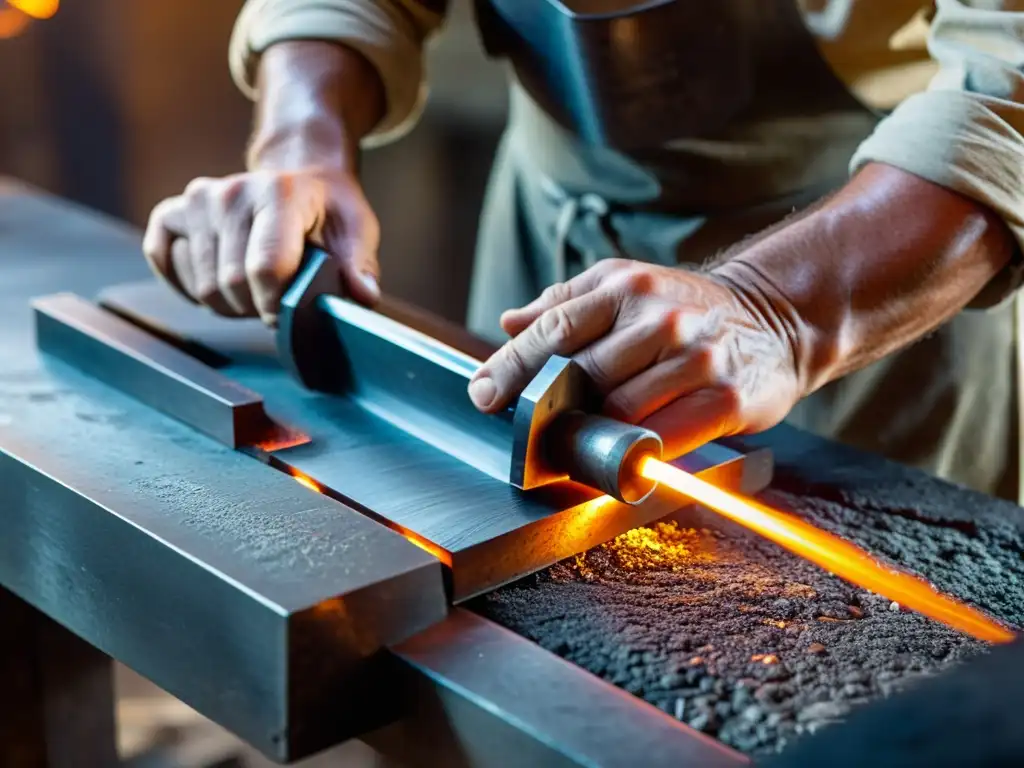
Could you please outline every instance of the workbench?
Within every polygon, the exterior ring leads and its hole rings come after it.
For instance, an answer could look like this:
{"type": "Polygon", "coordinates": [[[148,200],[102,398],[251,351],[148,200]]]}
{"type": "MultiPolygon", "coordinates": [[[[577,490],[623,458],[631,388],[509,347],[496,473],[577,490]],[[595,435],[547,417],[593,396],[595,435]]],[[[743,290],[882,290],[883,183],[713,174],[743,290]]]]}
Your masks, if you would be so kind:
{"type": "MultiPolygon", "coordinates": [[[[6,629],[0,641],[0,670],[8,673],[0,701],[0,751],[17,766],[116,766],[111,659],[124,663],[269,755],[289,761],[347,738],[354,728],[387,753],[421,760],[425,751],[438,755],[441,765],[635,765],[642,744],[644,765],[743,765],[746,758],[479,615],[437,600],[442,564],[401,536],[278,471],[190,429],[64,364],[37,354],[29,299],[65,290],[92,297],[108,286],[148,277],[136,230],[9,182],[1,182],[0,191],[0,518],[0,616],[6,629]],[[390,577],[386,599],[403,608],[401,638],[374,605],[332,601],[332,595],[379,581],[394,561],[403,563],[402,577],[390,577]],[[339,642],[364,649],[367,660],[354,677],[328,649],[339,642]],[[289,641],[308,643],[302,668],[280,668],[289,641]],[[346,557],[369,546],[380,555],[374,563],[346,557]],[[358,639],[332,633],[359,628],[358,639]]],[[[822,440],[800,449],[801,434],[786,429],[748,441],[753,448],[775,444],[790,462],[824,461],[822,440]]],[[[998,680],[1002,663],[1019,670],[1019,643],[989,657],[979,675],[998,680]]],[[[839,737],[836,741],[870,759],[871,740],[839,737]]],[[[818,761],[827,752],[815,738],[805,751],[818,761]]],[[[857,455],[837,450],[836,473],[857,455]]],[[[874,743],[880,749],[901,742],[893,738],[874,743]]],[[[867,714],[848,733],[861,733],[867,714]]]]}

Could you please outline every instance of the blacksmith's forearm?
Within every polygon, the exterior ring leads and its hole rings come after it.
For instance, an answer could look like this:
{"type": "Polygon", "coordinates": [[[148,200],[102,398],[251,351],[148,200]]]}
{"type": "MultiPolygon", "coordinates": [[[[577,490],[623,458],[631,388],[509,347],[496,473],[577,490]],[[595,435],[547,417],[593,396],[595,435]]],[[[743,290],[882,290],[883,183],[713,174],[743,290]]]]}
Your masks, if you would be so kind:
{"type": "Polygon", "coordinates": [[[259,58],[259,96],[256,108],[256,123],[249,151],[249,168],[272,167],[302,167],[310,163],[312,158],[334,157],[342,164],[354,164],[360,140],[376,126],[384,112],[385,100],[382,86],[376,70],[363,56],[340,43],[315,41],[297,41],[274,44],[259,58]]]}
{"type": "Polygon", "coordinates": [[[1016,244],[1004,222],[991,211],[947,189],[890,166],[870,164],[857,174],[841,191],[815,211],[772,234],[713,271],[741,287],[755,311],[780,319],[780,330],[792,336],[805,395],[847,373],[863,367],[930,332],[961,310],[1012,258],[1016,244]]]}

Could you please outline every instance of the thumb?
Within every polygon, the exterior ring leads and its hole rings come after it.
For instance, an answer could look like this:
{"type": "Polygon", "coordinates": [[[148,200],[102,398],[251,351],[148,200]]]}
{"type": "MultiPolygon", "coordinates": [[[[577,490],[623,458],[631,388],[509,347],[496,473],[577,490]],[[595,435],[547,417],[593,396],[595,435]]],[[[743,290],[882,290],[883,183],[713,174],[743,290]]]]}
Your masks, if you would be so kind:
{"type": "Polygon", "coordinates": [[[380,235],[377,217],[363,195],[359,193],[349,193],[348,199],[341,201],[334,214],[326,225],[322,234],[325,248],[338,260],[346,290],[352,299],[367,306],[373,306],[379,301],[381,293],[379,288],[380,270],[378,256],[380,235]]]}

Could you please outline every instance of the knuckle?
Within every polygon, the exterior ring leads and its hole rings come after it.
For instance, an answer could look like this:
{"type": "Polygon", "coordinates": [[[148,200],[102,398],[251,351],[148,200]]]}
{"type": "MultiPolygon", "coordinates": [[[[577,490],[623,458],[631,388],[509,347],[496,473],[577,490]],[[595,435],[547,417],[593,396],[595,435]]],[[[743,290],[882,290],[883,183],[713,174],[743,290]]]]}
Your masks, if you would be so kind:
{"type": "Polygon", "coordinates": [[[628,269],[617,270],[609,279],[609,284],[616,293],[627,295],[645,295],[653,292],[656,284],[656,278],[649,270],[633,265],[628,269]]]}
{"type": "Polygon", "coordinates": [[[630,293],[644,295],[652,293],[654,289],[656,282],[655,276],[645,269],[639,268],[626,272],[623,281],[623,285],[630,293]]]}
{"type": "Polygon", "coordinates": [[[205,277],[201,277],[197,276],[194,291],[194,297],[203,304],[209,304],[216,301],[219,296],[219,291],[218,286],[215,280],[211,280],[205,277]]]}
{"type": "Polygon", "coordinates": [[[562,306],[556,306],[542,313],[539,322],[541,341],[557,350],[561,350],[572,341],[575,329],[571,318],[562,306]]]}
{"type": "Polygon", "coordinates": [[[716,386],[717,393],[723,406],[723,419],[731,423],[732,419],[732,415],[737,413],[742,409],[744,400],[742,389],[736,381],[724,381],[718,383],[716,386]]]}
{"type": "Polygon", "coordinates": [[[218,211],[223,217],[236,211],[243,205],[247,197],[248,183],[244,177],[236,175],[222,180],[216,195],[216,203],[218,211]]]}
{"type": "Polygon", "coordinates": [[[244,267],[239,267],[231,266],[220,271],[218,275],[218,286],[221,292],[225,294],[237,294],[247,288],[248,280],[244,267]]]}
{"type": "Polygon", "coordinates": [[[717,372],[717,363],[715,351],[709,344],[700,344],[690,348],[689,353],[689,360],[691,365],[707,380],[715,380],[717,372]]]}
{"type": "Polygon", "coordinates": [[[264,180],[264,194],[268,203],[275,205],[283,205],[291,198],[295,187],[295,179],[292,174],[284,173],[275,173],[267,176],[264,180]]]}
{"type": "Polygon", "coordinates": [[[184,195],[191,199],[203,197],[207,194],[214,183],[213,179],[209,177],[196,177],[187,184],[184,190],[184,195]]]}
{"type": "Polygon", "coordinates": [[[542,293],[541,298],[547,303],[554,304],[558,304],[567,300],[569,296],[569,290],[567,284],[563,282],[550,284],[542,293]]]}

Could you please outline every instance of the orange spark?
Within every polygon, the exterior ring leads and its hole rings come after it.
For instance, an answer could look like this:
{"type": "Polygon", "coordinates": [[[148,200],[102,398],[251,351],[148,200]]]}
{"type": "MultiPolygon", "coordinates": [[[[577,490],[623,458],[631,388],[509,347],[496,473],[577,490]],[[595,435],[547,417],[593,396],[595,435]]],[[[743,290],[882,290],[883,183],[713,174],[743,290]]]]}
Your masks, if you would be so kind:
{"type": "Polygon", "coordinates": [[[640,472],[643,477],[655,481],[760,534],[792,552],[851,582],[977,638],[991,642],[1009,642],[1016,636],[1005,627],[981,612],[940,593],[923,580],[908,573],[884,566],[858,547],[801,520],[722,490],[684,471],[649,456],[641,462],[640,472]]]}

